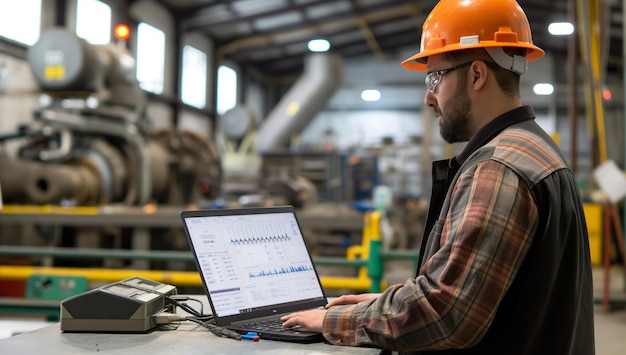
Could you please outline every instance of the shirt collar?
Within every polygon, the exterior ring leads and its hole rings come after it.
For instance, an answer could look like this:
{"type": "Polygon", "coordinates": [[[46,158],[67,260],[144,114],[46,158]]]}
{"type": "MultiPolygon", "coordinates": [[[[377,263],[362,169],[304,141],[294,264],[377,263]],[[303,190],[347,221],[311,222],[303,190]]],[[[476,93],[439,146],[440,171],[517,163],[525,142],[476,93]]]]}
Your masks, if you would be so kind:
{"type": "Polygon", "coordinates": [[[535,118],[535,113],[532,107],[528,105],[524,105],[509,111],[493,119],[474,134],[465,147],[462,152],[454,158],[460,165],[475,151],[487,143],[506,128],[515,124],[535,118]]]}

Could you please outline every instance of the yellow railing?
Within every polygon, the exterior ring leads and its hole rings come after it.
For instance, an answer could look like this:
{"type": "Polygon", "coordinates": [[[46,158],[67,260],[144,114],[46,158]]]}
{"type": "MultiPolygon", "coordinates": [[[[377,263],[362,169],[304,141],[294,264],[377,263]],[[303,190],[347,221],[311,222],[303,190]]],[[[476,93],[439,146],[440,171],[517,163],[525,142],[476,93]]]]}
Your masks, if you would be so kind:
{"type": "MultiPolygon", "coordinates": [[[[314,259],[315,263],[359,268],[356,277],[326,276],[320,276],[322,287],[329,289],[346,289],[358,291],[370,291],[377,292],[386,287],[386,283],[382,279],[384,266],[383,256],[381,255],[380,212],[376,211],[366,212],[364,219],[364,226],[361,245],[348,247],[346,258],[324,258],[314,259]]],[[[25,280],[34,275],[65,276],[83,277],[90,281],[114,282],[131,277],[140,277],[178,286],[202,286],[198,271],[178,271],[156,270],[123,269],[87,268],[47,267],[0,265],[0,280],[25,280]]],[[[46,255],[55,256],[55,248],[51,248],[45,251],[46,255]]],[[[106,258],[108,254],[106,250],[102,250],[101,258],[106,258]]],[[[120,257],[120,255],[111,255],[111,257],[120,257]]],[[[58,249],[59,253],[67,251],[58,249]]],[[[76,252],[81,253],[77,248],[76,252]]]]}

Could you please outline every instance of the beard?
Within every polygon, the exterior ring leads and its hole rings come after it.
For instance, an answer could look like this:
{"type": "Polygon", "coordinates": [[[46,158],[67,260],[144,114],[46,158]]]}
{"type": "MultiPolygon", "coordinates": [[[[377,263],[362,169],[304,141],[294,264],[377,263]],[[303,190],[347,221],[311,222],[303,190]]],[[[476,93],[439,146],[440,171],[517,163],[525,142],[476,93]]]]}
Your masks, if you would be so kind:
{"type": "Polygon", "coordinates": [[[471,102],[463,84],[466,81],[460,80],[455,95],[456,98],[444,110],[436,109],[435,112],[436,116],[439,117],[440,134],[447,143],[467,142],[471,137],[470,126],[471,120],[471,102]]]}

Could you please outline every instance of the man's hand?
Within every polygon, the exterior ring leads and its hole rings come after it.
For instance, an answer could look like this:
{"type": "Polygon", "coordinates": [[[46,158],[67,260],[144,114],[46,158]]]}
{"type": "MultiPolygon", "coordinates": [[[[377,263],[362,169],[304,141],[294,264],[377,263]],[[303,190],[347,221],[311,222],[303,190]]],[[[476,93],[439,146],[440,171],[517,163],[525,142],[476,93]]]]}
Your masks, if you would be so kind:
{"type": "MultiPolygon", "coordinates": [[[[287,328],[299,325],[310,331],[322,333],[323,322],[326,310],[311,310],[307,311],[297,312],[281,317],[281,320],[283,327],[287,328]]],[[[326,305],[326,308],[339,305],[345,305],[358,303],[371,300],[376,298],[381,294],[375,293],[367,293],[369,294],[349,295],[343,295],[332,300],[326,305]]]]}
{"type": "Polygon", "coordinates": [[[322,333],[322,328],[323,322],[326,310],[311,310],[309,311],[305,311],[292,313],[288,315],[281,317],[283,327],[287,328],[299,325],[305,328],[310,331],[322,333]]]}
{"type": "Polygon", "coordinates": [[[381,294],[377,293],[364,293],[366,294],[350,295],[343,295],[336,298],[330,301],[326,306],[327,309],[333,306],[355,304],[366,301],[369,301],[376,298],[381,294]]]}

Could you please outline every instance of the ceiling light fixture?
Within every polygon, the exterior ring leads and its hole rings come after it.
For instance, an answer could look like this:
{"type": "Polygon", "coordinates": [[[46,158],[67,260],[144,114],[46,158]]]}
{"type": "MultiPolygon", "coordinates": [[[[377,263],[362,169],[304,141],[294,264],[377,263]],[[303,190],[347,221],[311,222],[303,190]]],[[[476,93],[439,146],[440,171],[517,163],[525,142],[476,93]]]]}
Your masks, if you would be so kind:
{"type": "Polygon", "coordinates": [[[368,101],[372,102],[375,101],[379,101],[381,97],[381,94],[379,90],[365,90],[361,92],[361,97],[363,101],[368,101]]]}
{"type": "Polygon", "coordinates": [[[327,52],[330,48],[330,44],[328,40],[324,39],[313,39],[308,42],[308,49],[312,52],[327,52]]]}
{"type": "Polygon", "coordinates": [[[552,84],[546,83],[539,83],[534,85],[533,90],[536,95],[551,95],[554,91],[554,87],[552,84]]]}
{"type": "Polygon", "coordinates": [[[571,35],[574,31],[574,25],[568,22],[555,22],[550,24],[549,23],[548,29],[549,33],[556,36],[560,36],[571,35]]]}

